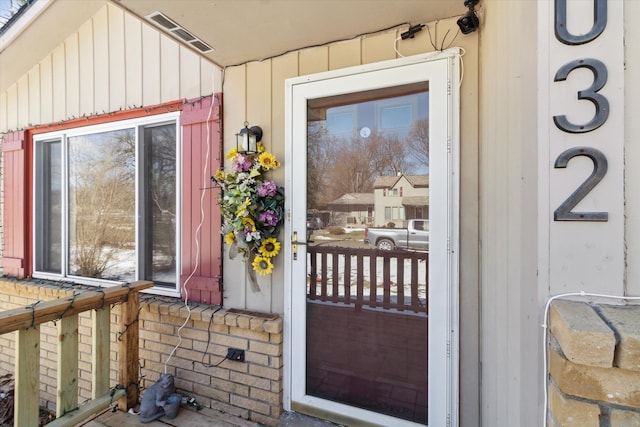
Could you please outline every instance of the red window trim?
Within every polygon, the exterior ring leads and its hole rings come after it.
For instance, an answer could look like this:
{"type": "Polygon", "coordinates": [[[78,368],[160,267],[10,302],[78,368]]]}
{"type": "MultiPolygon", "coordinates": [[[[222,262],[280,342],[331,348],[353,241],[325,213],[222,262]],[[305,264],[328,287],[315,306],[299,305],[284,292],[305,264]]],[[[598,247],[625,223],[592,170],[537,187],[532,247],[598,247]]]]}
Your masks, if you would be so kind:
{"type": "MultiPolygon", "coordinates": [[[[222,147],[221,125],[221,93],[214,96],[203,97],[192,100],[178,100],[157,105],[77,118],[50,124],[33,126],[20,131],[4,135],[2,143],[0,147],[6,158],[10,155],[15,156],[16,164],[12,165],[14,180],[4,179],[4,198],[5,210],[9,200],[19,218],[11,218],[13,222],[7,225],[7,218],[4,218],[5,244],[0,261],[4,273],[19,278],[30,278],[33,273],[32,231],[33,227],[32,209],[33,205],[33,135],[100,124],[109,123],[179,111],[189,110],[192,114],[188,120],[200,119],[203,113],[195,111],[198,106],[208,109],[214,102],[214,117],[210,117],[211,122],[215,122],[217,127],[216,132],[211,132],[213,138],[217,138],[217,146],[222,147]],[[16,237],[7,242],[7,227],[11,227],[16,237]]],[[[198,295],[202,294],[202,299],[209,303],[219,304],[222,300],[221,289],[221,266],[218,273],[206,275],[200,274],[194,278],[195,295],[189,295],[190,301],[199,302],[198,295]]],[[[182,236],[183,244],[192,236],[182,236]]],[[[190,169],[183,165],[183,176],[190,169]]],[[[220,158],[219,153],[212,153],[212,158],[220,158]]],[[[181,276],[181,287],[184,283],[184,276],[181,276]]],[[[183,205],[183,210],[190,207],[183,205]]],[[[210,213],[215,215],[215,211],[210,213]]],[[[211,205],[216,206],[215,202],[211,205]]]]}
{"type": "Polygon", "coordinates": [[[182,111],[185,101],[179,100],[147,107],[143,107],[90,116],[81,117],[60,122],[43,125],[37,125],[26,129],[30,136],[38,134],[88,126],[99,124],[115,122],[167,113],[168,112],[182,111]]]}

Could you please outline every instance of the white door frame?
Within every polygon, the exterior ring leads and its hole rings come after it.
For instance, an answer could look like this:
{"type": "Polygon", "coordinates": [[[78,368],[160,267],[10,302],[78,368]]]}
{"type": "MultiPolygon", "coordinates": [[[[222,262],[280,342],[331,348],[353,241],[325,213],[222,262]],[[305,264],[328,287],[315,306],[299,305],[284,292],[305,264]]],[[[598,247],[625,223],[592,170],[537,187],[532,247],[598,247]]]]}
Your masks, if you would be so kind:
{"type": "Polygon", "coordinates": [[[288,213],[284,231],[285,275],[284,376],[284,406],[286,410],[303,410],[310,408],[317,414],[334,414],[341,420],[357,420],[359,424],[408,426],[417,424],[377,413],[306,395],[304,379],[300,381],[300,372],[304,373],[304,355],[306,351],[305,332],[306,304],[306,286],[300,286],[300,278],[306,277],[306,245],[297,245],[297,261],[292,259],[292,234],[297,231],[298,241],[304,242],[306,222],[306,179],[294,179],[294,175],[306,177],[306,154],[307,100],[429,80],[430,112],[430,237],[429,284],[447,284],[447,286],[428,286],[429,305],[428,340],[429,355],[428,366],[429,375],[428,390],[429,426],[458,426],[459,354],[458,239],[459,205],[459,54],[457,49],[420,55],[288,79],[285,86],[285,208],[288,213]],[[439,348],[443,351],[431,351],[439,348]]]}

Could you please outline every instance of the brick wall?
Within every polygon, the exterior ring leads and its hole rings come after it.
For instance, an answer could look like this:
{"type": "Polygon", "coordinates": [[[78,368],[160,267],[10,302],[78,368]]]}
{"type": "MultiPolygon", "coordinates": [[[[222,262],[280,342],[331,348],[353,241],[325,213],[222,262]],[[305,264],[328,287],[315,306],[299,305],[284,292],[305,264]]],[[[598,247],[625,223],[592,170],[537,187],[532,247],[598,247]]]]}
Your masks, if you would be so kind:
{"type": "Polygon", "coordinates": [[[550,311],[550,322],[551,336],[549,344],[549,424],[556,427],[574,426],[585,427],[628,427],[640,425],[640,306],[634,305],[617,306],[568,301],[553,301],[550,311]]]}
{"type": "MultiPolygon", "coordinates": [[[[268,425],[276,425],[282,411],[282,384],[283,362],[282,355],[283,323],[280,317],[258,313],[238,312],[204,304],[190,304],[191,312],[187,322],[188,311],[183,302],[178,299],[141,294],[140,333],[140,385],[142,392],[154,383],[164,371],[174,376],[177,391],[184,396],[193,397],[201,406],[219,410],[268,425]],[[245,350],[245,363],[223,359],[229,347],[245,350]],[[173,355],[169,357],[180,339],[177,334],[180,327],[181,343],[173,355]]],[[[23,307],[40,300],[68,298],[75,292],[81,292],[85,287],[68,283],[60,284],[42,281],[22,281],[0,277],[0,310],[23,307]]],[[[41,326],[41,405],[55,410],[57,342],[56,327],[51,322],[41,326]]],[[[91,344],[90,317],[88,313],[79,317],[79,403],[90,398],[91,344]]],[[[0,336],[0,370],[13,372],[15,355],[14,333],[0,336]]],[[[117,385],[117,320],[120,308],[116,305],[112,308],[111,385],[117,385]]]]}

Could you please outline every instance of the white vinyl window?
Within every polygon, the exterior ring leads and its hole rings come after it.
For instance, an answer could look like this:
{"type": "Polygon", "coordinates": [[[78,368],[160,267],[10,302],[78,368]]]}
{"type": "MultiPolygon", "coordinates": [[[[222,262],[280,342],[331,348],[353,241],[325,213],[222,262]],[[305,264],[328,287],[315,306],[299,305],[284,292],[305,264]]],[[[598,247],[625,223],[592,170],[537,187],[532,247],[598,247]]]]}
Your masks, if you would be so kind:
{"type": "Polygon", "coordinates": [[[168,114],[149,118],[130,120],[39,135],[35,138],[34,177],[34,276],[53,279],[69,278],[87,284],[119,283],[140,280],[152,280],[161,293],[172,294],[178,291],[179,253],[178,249],[179,163],[178,114],[168,114]]]}

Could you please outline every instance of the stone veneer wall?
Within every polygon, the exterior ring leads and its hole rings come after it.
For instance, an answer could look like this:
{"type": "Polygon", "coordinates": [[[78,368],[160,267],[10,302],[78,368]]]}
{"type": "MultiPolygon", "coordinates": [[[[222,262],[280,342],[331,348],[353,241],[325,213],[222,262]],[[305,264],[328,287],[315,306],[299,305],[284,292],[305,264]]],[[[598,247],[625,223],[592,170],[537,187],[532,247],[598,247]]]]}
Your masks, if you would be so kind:
{"type": "MultiPolygon", "coordinates": [[[[141,294],[140,329],[140,385],[142,393],[157,380],[164,371],[174,376],[177,392],[189,398],[193,397],[200,405],[268,425],[277,425],[282,412],[283,338],[283,323],[281,317],[258,313],[238,312],[204,304],[190,304],[191,311],[189,320],[185,323],[188,313],[183,301],[173,298],[141,294]],[[229,347],[245,350],[245,362],[223,360],[229,347]],[[184,324],[180,332],[182,342],[171,358],[169,356],[180,339],[176,332],[184,324]]],[[[41,281],[23,281],[0,277],[0,310],[24,307],[37,301],[71,297],[74,292],[80,292],[87,287],[79,285],[41,281]]],[[[41,381],[40,404],[55,411],[56,382],[57,336],[56,327],[51,322],[41,325],[41,381]]],[[[79,403],[91,398],[91,340],[90,317],[88,312],[79,316],[79,403]]],[[[0,370],[13,373],[15,360],[14,332],[0,336],[0,370]]],[[[119,310],[117,305],[112,308],[111,351],[111,385],[117,385],[117,318],[119,310]]]]}
{"type": "Polygon", "coordinates": [[[640,305],[609,305],[557,300],[551,304],[549,321],[551,332],[549,347],[549,425],[556,427],[640,427],[640,305]]]}

